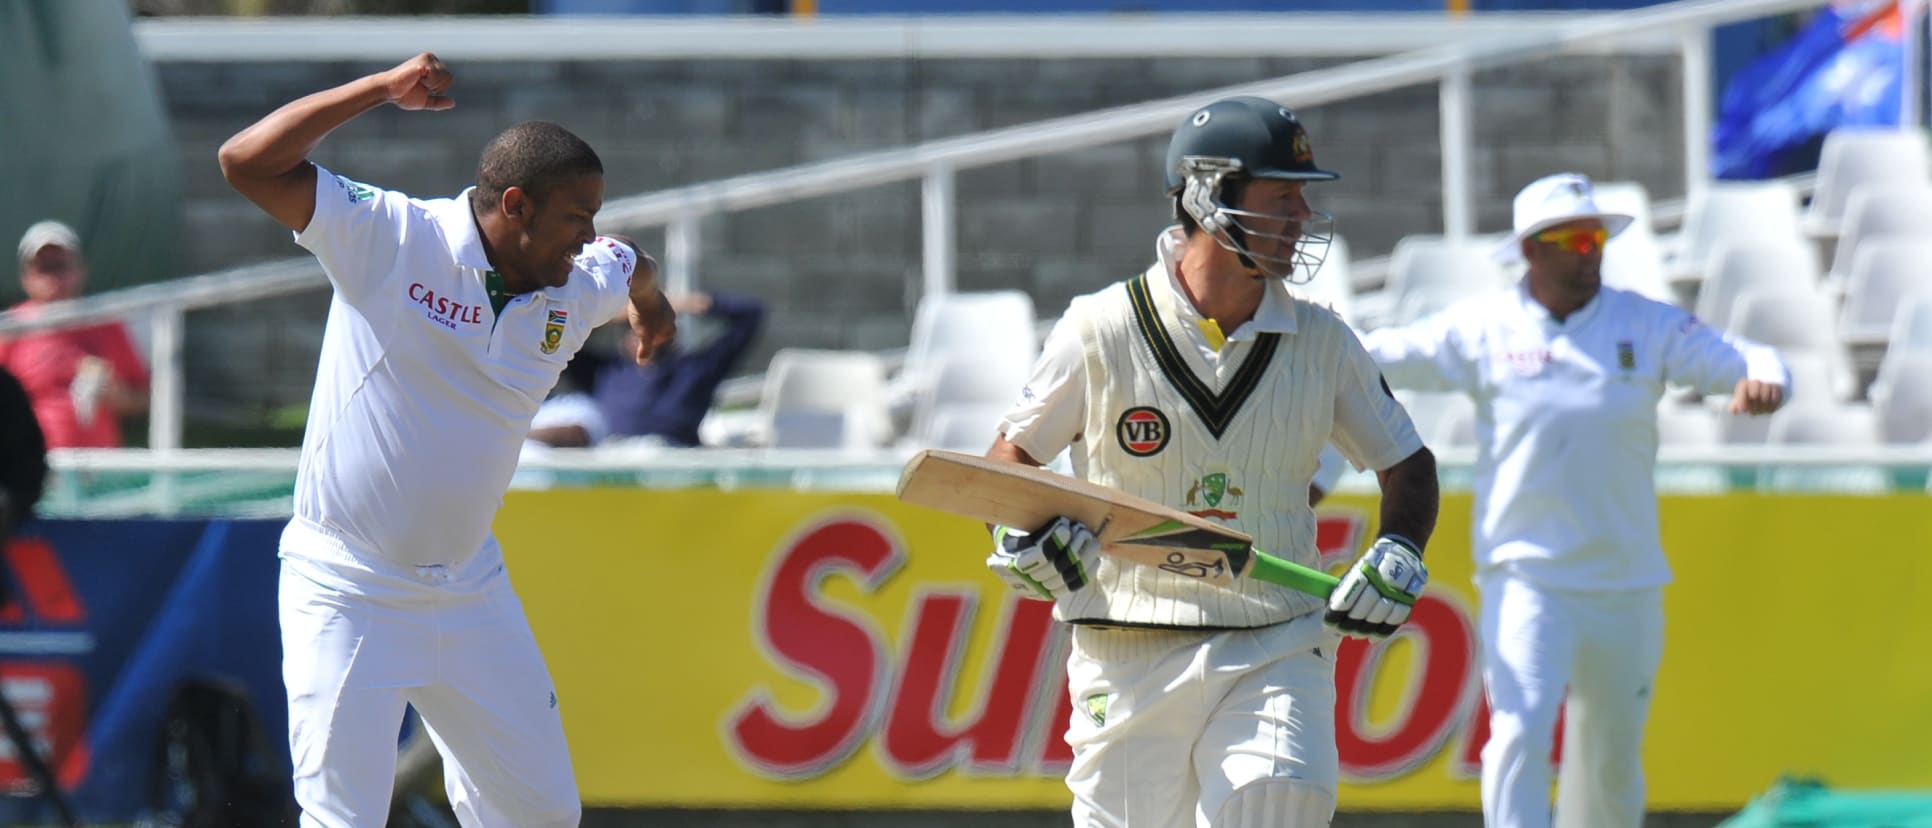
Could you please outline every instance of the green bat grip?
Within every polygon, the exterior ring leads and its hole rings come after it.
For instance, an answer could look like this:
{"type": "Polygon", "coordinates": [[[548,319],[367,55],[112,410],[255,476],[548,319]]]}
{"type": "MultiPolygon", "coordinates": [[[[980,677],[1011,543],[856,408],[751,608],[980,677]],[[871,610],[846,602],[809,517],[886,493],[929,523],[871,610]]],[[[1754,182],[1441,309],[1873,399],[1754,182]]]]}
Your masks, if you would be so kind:
{"type": "Polygon", "coordinates": [[[1292,563],[1256,550],[1255,559],[1247,576],[1261,581],[1278,585],[1315,597],[1326,599],[1338,584],[1339,579],[1322,571],[1292,563]]]}

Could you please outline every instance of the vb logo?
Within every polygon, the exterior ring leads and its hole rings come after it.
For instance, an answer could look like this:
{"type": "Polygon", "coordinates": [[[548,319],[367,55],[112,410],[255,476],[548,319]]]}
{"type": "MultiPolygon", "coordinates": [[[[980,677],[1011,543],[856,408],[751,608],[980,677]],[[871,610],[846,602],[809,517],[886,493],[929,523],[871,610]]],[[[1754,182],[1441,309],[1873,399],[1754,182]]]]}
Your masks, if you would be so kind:
{"type": "Polygon", "coordinates": [[[1140,406],[1128,409],[1122,413],[1116,424],[1117,439],[1123,450],[1134,457],[1146,457],[1157,453],[1163,449],[1168,442],[1171,434],[1171,426],[1165,414],[1153,407],[1140,406]]]}

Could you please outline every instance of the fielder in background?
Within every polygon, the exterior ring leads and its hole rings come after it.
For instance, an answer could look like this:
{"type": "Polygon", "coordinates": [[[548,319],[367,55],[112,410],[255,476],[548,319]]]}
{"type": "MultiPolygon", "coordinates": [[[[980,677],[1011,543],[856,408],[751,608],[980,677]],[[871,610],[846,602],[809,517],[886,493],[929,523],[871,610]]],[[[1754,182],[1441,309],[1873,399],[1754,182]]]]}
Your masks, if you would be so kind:
{"type": "Polygon", "coordinates": [[[229,184],[284,225],[320,260],[334,289],[299,467],[294,516],[281,538],[280,606],[295,791],[304,826],[371,826],[387,818],[404,705],[413,703],[443,758],[448,796],[460,822],[469,828],[576,826],[581,811],[554,688],[490,530],[533,415],[591,329],[627,312],[642,362],[675,331],[668,304],[633,251],[593,230],[604,189],[601,161],[585,142],[556,124],[529,121],[502,132],[483,149],[476,185],[454,198],[421,200],[332,174],[306,158],[333,129],[386,103],[410,110],[448,110],[451,73],[427,52],[396,67],[289,103],[228,140],[219,154],[229,184]]]}
{"type": "Polygon", "coordinates": [[[1469,298],[1411,326],[1371,331],[1362,341],[1396,387],[1466,393],[1476,403],[1479,450],[1475,482],[1474,556],[1480,597],[1483,674],[1492,711],[1489,739],[1482,753],[1482,799],[1489,828],[1525,828],[1552,824],[1549,762],[1558,712],[1567,685],[1566,737],[1554,817],[1559,825],[1635,828],[1642,823],[1644,792],[1640,747],[1663,640],[1661,588],[1671,577],[1659,540],[1654,468],[1658,444],[1656,409],[1668,383],[1731,396],[1735,414],[1766,414],[1779,407],[1790,379],[1780,358],[1770,348],[1727,337],[1679,308],[1601,284],[1603,245],[1633,218],[1601,211],[1586,176],[1561,173],[1532,182],[1514,199],[1514,235],[1498,251],[1499,259],[1527,261],[1527,276],[1516,286],[1495,294],[1469,298]]]}
{"type": "Polygon", "coordinates": [[[1316,167],[1305,129],[1289,111],[1268,100],[1236,96],[1192,112],[1172,136],[1164,174],[1180,224],[1157,235],[1157,262],[1141,275],[1075,300],[1047,338],[1042,356],[987,456],[1036,466],[1071,446],[1074,471],[1087,480],[1227,522],[1255,536],[1261,549],[1310,567],[1318,563],[1311,486],[1324,445],[1331,440],[1356,466],[1377,469],[1383,492],[1380,538],[1347,572],[1328,603],[1253,579],[1224,588],[1165,571],[1099,557],[1092,529],[1064,516],[1042,527],[999,527],[988,566],[1022,595],[1055,601],[1055,618],[1074,625],[1067,673],[1075,714],[1067,737],[1075,755],[1067,776],[1075,824],[1096,828],[1195,825],[1205,828],[1269,828],[1328,825],[1335,809],[1339,771],[1333,716],[1337,632],[1386,637],[1406,620],[1427,579],[1420,557],[1434,525],[1438,502],[1434,461],[1352,331],[1330,311],[1294,298],[1284,282],[1312,278],[1328,242],[1329,217],[1312,211],[1302,188],[1337,176],[1316,167]]]}

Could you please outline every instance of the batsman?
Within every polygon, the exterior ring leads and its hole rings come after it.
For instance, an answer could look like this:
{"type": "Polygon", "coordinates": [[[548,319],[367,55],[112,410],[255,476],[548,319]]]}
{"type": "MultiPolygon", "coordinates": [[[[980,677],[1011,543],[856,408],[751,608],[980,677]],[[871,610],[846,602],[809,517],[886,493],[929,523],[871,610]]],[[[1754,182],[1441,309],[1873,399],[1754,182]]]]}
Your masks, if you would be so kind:
{"type": "Polygon", "coordinates": [[[1250,578],[1222,586],[1101,556],[1092,528],[1064,516],[1043,526],[997,527],[988,566],[1023,595],[1055,602],[1055,618],[1072,625],[1068,677],[1074,712],[1067,737],[1075,755],[1067,777],[1075,824],[1097,828],[1194,825],[1209,828],[1327,826],[1336,808],[1338,777],[1333,670],[1340,634],[1385,638],[1403,625],[1428,578],[1421,558],[1439,508],[1435,461],[1357,338],[1333,312],[1296,298],[1287,286],[1314,277],[1330,238],[1331,218],[1312,209],[1303,188],[1338,176],[1316,167],[1307,131],[1292,113],[1270,100],[1233,96],[1191,112],[1172,135],[1164,171],[1178,223],[1157,236],[1157,262],[1140,275],[1075,300],[1049,335],[1019,402],[1003,418],[989,458],[1037,466],[1070,447],[1074,471],[1087,480],[1227,523],[1254,536],[1258,546],[1296,564],[1317,565],[1310,486],[1330,440],[1356,468],[1375,469],[1383,492],[1379,536],[1326,601],[1250,578]]]}

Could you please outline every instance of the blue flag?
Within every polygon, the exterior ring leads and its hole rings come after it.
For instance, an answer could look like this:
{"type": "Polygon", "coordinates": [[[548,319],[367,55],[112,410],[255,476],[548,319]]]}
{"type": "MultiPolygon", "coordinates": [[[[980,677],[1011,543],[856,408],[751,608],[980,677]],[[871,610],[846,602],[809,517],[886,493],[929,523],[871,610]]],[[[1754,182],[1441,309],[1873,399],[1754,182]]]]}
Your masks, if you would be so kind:
{"type": "Polygon", "coordinates": [[[1901,120],[1904,55],[1902,1],[1837,2],[1823,9],[1789,42],[1740,69],[1723,90],[1713,132],[1713,174],[1720,179],[1760,179],[1788,173],[1792,154],[1808,147],[1815,153],[1815,142],[1834,128],[1845,126],[1898,126],[1901,120]]]}

